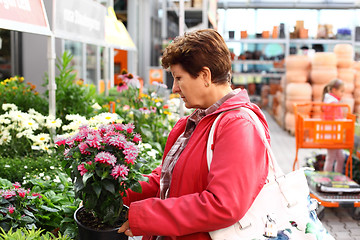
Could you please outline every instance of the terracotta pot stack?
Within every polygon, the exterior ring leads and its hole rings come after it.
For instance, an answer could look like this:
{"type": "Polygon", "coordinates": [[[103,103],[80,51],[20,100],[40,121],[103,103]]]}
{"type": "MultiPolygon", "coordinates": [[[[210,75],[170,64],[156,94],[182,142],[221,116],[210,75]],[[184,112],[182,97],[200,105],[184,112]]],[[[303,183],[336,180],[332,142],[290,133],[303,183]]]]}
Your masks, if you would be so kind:
{"type": "Polygon", "coordinates": [[[354,100],[355,104],[354,109],[354,113],[358,115],[360,114],[360,61],[358,61],[354,63],[354,69],[355,73],[354,82],[354,100]]]}
{"type": "Polygon", "coordinates": [[[355,80],[354,59],[353,61],[354,51],[353,46],[349,44],[336,44],[334,47],[334,53],[336,54],[337,60],[338,76],[336,77],[340,79],[344,82],[345,86],[345,93],[341,100],[341,102],[349,104],[352,112],[353,112],[355,101],[353,95],[355,87],[355,80]]]}
{"type": "Polygon", "coordinates": [[[309,78],[310,66],[310,60],[308,56],[302,55],[290,55],[285,59],[286,73],[286,99],[285,106],[286,104],[285,123],[285,129],[293,133],[295,132],[295,119],[293,105],[295,103],[299,103],[310,102],[312,99],[312,91],[311,86],[308,82],[309,78]]]}
{"type": "Polygon", "coordinates": [[[335,53],[331,52],[316,52],[313,57],[311,63],[312,61],[312,68],[310,74],[310,78],[312,86],[312,95],[313,101],[320,102],[322,101],[323,90],[326,84],[337,77],[338,74],[337,69],[337,58],[335,53]]]}

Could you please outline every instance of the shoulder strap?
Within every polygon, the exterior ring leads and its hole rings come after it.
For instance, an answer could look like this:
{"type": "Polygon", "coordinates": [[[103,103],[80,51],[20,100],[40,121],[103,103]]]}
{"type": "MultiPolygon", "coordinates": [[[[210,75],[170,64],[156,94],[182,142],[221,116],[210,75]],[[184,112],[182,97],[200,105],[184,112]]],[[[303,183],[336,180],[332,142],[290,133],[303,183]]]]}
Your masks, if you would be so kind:
{"type": "Polygon", "coordinates": [[[207,144],[207,158],[208,170],[210,170],[210,166],[212,161],[213,153],[212,147],[214,139],[214,134],[216,125],[220,118],[225,112],[221,112],[216,118],[213,123],[209,133],[207,144]]]}

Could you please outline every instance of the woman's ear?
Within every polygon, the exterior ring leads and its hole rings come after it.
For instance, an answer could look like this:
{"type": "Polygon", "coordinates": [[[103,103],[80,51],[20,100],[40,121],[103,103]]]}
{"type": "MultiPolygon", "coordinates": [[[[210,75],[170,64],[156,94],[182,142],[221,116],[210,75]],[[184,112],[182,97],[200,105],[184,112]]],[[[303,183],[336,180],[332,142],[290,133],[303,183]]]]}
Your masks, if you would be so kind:
{"type": "Polygon", "coordinates": [[[211,82],[212,84],[211,77],[211,70],[207,67],[203,67],[203,69],[201,71],[200,75],[201,75],[204,82],[204,84],[206,87],[210,86],[211,82]]]}

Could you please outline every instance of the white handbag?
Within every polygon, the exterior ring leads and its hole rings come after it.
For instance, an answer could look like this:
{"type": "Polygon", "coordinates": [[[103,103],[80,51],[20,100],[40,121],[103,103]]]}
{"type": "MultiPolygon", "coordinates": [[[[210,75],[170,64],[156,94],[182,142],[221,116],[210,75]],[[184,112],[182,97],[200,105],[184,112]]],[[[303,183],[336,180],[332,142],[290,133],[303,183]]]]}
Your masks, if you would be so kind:
{"type": "MultiPolygon", "coordinates": [[[[335,240],[326,230],[318,219],[315,210],[318,203],[314,200],[310,200],[307,182],[303,169],[296,170],[285,175],[278,164],[267,140],[263,126],[259,119],[254,112],[247,108],[240,108],[240,111],[246,111],[254,121],[266,148],[269,158],[269,172],[266,183],[258,195],[245,215],[237,222],[233,225],[226,228],[220,229],[209,233],[211,238],[215,240],[227,240],[274,239],[297,239],[301,240],[312,239],[317,239],[317,235],[322,237],[323,240],[335,240]],[[281,238],[282,234],[289,238],[281,238]]],[[[221,112],[214,122],[210,131],[207,144],[207,159],[209,171],[212,158],[212,153],[211,146],[213,143],[215,127],[222,114],[221,112]]]]}

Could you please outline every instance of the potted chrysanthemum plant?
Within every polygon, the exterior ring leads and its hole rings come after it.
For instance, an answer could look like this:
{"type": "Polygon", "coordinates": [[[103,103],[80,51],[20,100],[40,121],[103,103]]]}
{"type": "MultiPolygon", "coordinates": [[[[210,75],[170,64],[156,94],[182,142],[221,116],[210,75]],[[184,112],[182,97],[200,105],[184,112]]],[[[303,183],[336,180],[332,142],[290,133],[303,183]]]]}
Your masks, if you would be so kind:
{"type": "Polygon", "coordinates": [[[76,211],[74,216],[79,228],[80,239],[113,239],[108,236],[101,237],[111,230],[119,240],[120,239],[115,230],[120,227],[126,215],[126,206],[123,205],[123,198],[126,194],[126,190],[130,189],[137,192],[141,192],[141,186],[139,181],[146,180],[138,170],[142,165],[137,163],[139,152],[139,144],[141,141],[141,136],[134,132],[134,124],[111,123],[93,128],[86,126],[81,126],[78,132],[65,138],[61,138],[56,141],[56,144],[64,148],[63,166],[73,181],[75,194],[82,200],[83,206],[76,211]],[[92,229],[90,233],[85,233],[88,229],[92,229]]]}

